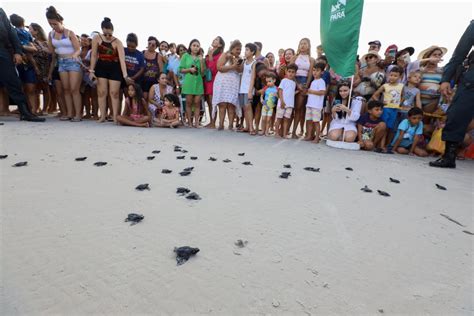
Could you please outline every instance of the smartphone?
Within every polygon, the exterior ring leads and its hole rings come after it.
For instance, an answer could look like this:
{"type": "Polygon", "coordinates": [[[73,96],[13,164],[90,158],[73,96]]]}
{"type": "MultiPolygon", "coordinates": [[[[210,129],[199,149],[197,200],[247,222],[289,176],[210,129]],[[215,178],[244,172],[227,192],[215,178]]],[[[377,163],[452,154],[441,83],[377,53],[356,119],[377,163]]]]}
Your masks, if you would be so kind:
{"type": "Polygon", "coordinates": [[[390,49],[389,52],[389,56],[394,57],[396,56],[396,50],[394,49],[390,49]]]}
{"type": "Polygon", "coordinates": [[[243,63],[243,59],[241,58],[240,58],[237,63],[239,65],[241,65],[243,63]]]}

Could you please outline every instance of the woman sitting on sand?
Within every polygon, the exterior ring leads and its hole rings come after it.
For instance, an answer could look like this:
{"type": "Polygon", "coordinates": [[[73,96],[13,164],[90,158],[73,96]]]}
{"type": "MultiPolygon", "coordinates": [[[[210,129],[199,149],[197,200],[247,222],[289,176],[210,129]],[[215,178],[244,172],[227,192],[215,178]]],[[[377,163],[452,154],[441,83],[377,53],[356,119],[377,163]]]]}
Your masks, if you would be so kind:
{"type": "Polygon", "coordinates": [[[159,75],[158,83],[152,85],[150,89],[148,94],[149,110],[152,115],[152,119],[158,118],[161,114],[162,109],[164,105],[164,96],[167,94],[173,93],[173,87],[168,84],[167,76],[164,72],[159,75]]]}
{"type": "Polygon", "coordinates": [[[350,82],[344,82],[339,84],[336,97],[332,109],[332,115],[333,119],[331,122],[328,135],[328,139],[335,141],[342,141],[344,136],[344,142],[354,142],[357,135],[357,130],[356,123],[359,118],[362,105],[363,97],[357,97],[352,99],[349,104],[350,82]]]}
{"type": "Polygon", "coordinates": [[[145,99],[143,97],[143,93],[140,86],[135,83],[129,83],[127,87],[127,96],[125,99],[125,107],[122,114],[117,116],[117,120],[119,124],[128,126],[145,127],[149,127],[149,122],[151,118],[145,99]]]}
{"type": "Polygon", "coordinates": [[[179,100],[177,96],[173,94],[166,94],[163,99],[164,99],[164,107],[162,108],[162,112],[160,117],[154,120],[155,126],[160,127],[168,127],[172,128],[176,127],[180,124],[179,117],[179,100]]]}

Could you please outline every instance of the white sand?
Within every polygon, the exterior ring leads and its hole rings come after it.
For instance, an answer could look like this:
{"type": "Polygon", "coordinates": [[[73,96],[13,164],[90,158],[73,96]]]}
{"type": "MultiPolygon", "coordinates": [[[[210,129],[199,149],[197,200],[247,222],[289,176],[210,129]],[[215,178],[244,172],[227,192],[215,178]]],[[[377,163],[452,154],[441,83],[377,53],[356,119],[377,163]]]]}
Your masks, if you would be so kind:
{"type": "Polygon", "coordinates": [[[92,122],[73,123],[50,120],[44,124],[19,122],[10,117],[0,129],[1,139],[0,154],[9,154],[8,158],[1,161],[1,315],[102,314],[114,315],[149,314],[200,314],[241,315],[257,314],[318,315],[358,314],[392,314],[470,315],[474,314],[473,291],[473,237],[461,231],[473,231],[473,185],[474,165],[472,161],[459,162],[457,170],[441,170],[427,167],[428,159],[344,151],[298,141],[249,136],[227,131],[180,129],[175,130],[130,128],[92,122]],[[172,248],[184,245],[199,247],[201,251],[182,266],[177,267],[172,248]],[[201,201],[189,201],[174,192],[179,185],[187,187],[203,196],[201,201]],[[133,227],[122,221],[131,211],[145,214],[144,221],[133,227]],[[175,160],[174,143],[190,150],[185,161],[175,160]],[[389,192],[390,198],[361,192],[363,185],[389,192]],[[278,179],[284,163],[290,163],[292,175],[288,180],[278,179]],[[196,166],[191,176],[182,178],[176,173],[189,166],[196,166]],[[138,192],[133,189],[140,183],[149,183],[152,191],[138,192]],[[163,151],[152,162],[145,159],[155,148],[163,151]],[[248,246],[239,250],[233,243],[238,239],[248,240],[248,246]],[[321,167],[320,174],[303,171],[306,166],[321,167]],[[13,163],[27,160],[28,167],[12,168],[13,163]],[[460,227],[439,214],[448,215],[466,226],[460,227]],[[108,161],[105,167],[93,167],[93,161],[108,161]],[[448,192],[435,189],[435,182],[447,186],[448,192]],[[388,177],[398,178],[402,184],[389,184],[388,177]],[[172,175],[161,174],[161,168],[173,169],[172,175]],[[85,162],[73,161],[78,156],[88,156],[85,162]],[[220,158],[217,162],[207,161],[210,155],[220,158]],[[188,159],[192,154],[200,157],[196,162],[188,159]],[[254,166],[241,165],[249,159],[254,166]],[[350,165],[354,172],[343,169],[350,165]],[[227,157],[232,163],[222,163],[227,157]],[[245,157],[236,156],[245,151],[245,157]]]}

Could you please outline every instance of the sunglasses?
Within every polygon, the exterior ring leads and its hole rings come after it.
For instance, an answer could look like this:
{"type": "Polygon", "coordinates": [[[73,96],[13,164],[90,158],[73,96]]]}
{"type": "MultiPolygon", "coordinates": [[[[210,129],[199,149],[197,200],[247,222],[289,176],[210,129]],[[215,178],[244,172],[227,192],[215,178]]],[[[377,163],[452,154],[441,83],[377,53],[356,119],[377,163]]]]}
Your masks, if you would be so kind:
{"type": "Polygon", "coordinates": [[[114,35],[110,33],[105,34],[104,32],[104,36],[107,37],[111,37],[114,35]]]}
{"type": "Polygon", "coordinates": [[[367,56],[366,59],[369,59],[376,58],[376,56],[372,55],[371,56],[367,56]]]}

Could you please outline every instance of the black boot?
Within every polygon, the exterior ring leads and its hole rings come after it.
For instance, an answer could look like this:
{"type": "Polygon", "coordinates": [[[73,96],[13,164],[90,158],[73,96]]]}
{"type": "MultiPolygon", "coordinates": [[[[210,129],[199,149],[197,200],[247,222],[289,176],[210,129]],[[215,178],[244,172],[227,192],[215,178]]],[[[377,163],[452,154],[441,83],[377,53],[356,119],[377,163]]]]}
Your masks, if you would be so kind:
{"type": "Polygon", "coordinates": [[[433,167],[444,168],[456,168],[456,160],[457,150],[458,144],[453,142],[448,142],[447,140],[446,145],[445,152],[442,158],[439,159],[433,162],[430,162],[429,165],[433,167]]]}
{"type": "Polygon", "coordinates": [[[23,105],[18,105],[18,109],[20,113],[20,120],[23,120],[33,122],[43,122],[46,120],[43,118],[41,118],[31,113],[26,104],[21,104],[23,105]]]}

